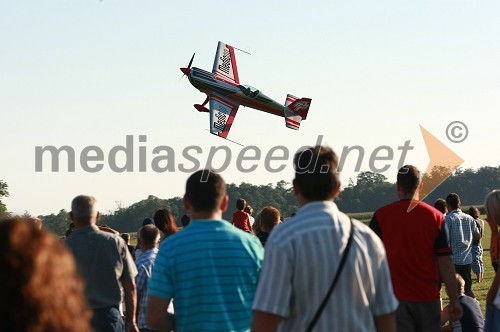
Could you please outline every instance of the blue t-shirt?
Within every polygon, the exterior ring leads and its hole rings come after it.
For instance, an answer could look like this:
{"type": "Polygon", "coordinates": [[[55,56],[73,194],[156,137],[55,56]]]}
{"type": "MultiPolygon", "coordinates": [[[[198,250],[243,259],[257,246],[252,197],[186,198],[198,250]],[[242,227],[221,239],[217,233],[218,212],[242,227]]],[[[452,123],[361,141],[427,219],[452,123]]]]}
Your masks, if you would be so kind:
{"type": "Polygon", "coordinates": [[[240,230],[223,220],[192,220],[190,225],[180,232],[167,238],[161,245],[153,270],[152,277],[149,283],[148,294],[165,299],[174,299],[177,331],[249,331],[253,314],[251,308],[263,257],[263,247],[256,237],[240,230]]]}

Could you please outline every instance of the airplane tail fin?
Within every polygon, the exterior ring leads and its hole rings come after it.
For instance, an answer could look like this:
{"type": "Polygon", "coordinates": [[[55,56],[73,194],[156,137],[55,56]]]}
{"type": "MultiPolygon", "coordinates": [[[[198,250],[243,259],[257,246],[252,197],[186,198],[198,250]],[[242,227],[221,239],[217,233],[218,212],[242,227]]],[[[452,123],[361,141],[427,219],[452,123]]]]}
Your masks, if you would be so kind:
{"type": "Polygon", "coordinates": [[[299,98],[292,95],[288,94],[285,103],[285,113],[286,127],[291,128],[289,129],[299,130],[301,121],[306,119],[311,102],[311,98],[299,98]]]}

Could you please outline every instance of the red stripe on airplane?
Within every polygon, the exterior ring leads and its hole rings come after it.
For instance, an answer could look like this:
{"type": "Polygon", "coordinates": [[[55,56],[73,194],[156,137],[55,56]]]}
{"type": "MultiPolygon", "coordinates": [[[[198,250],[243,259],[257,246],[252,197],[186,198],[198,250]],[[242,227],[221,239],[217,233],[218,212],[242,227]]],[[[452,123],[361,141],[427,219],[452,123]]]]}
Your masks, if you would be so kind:
{"type": "Polygon", "coordinates": [[[234,79],[237,84],[239,84],[239,77],[237,68],[235,58],[235,54],[234,49],[232,46],[226,45],[229,49],[231,57],[231,63],[232,63],[234,79]]]}
{"type": "Polygon", "coordinates": [[[225,127],[223,131],[219,133],[219,136],[224,137],[222,138],[227,138],[227,136],[234,120],[237,111],[237,107],[235,108],[233,108],[230,114],[227,122],[225,127]]]}
{"type": "Polygon", "coordinates": [[[294,120],[287,118],[286,117],[286,122],[289,122],[296,125],[300,126],[300,122],[298,122],[294,120]]]}

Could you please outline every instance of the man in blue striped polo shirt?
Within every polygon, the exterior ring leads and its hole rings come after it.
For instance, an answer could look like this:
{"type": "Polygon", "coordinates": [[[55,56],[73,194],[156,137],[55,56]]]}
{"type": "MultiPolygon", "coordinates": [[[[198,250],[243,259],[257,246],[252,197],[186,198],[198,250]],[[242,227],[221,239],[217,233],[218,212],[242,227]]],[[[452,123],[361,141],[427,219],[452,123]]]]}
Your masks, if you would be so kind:
{"type": "Polygon", "coordinates": [[[257,238],[238,229],[222,218],[222,213],[227,210],[228,202],[225,183],[221,176],[205,169],[192,174],[186,184],[186,192],[183,200],[185,208],[191,217],[191,222],[184,230],[166,239],[160,246],[149,285],[148,324],[152,329],[167,330],[174,328],[167,321],[167,310],[170,300],[174,300],[176,331],[249,331],[253,313],[251,307],[263,258],[263,248],[257,238]]]}

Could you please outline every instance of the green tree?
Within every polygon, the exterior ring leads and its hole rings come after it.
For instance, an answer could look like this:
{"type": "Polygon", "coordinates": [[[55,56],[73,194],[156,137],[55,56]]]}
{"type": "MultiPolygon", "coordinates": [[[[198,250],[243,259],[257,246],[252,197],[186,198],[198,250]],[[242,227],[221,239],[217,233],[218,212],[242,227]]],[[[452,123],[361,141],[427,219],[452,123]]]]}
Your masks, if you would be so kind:
{"type": "Polygon", "coordinates": [[[64,235],[69,226],[71,222],[69,218],[69,214],[66,210],[62,209],[56,214],[52,214],[45,216],[39,216],[43,223],[43,227],[48,230],[55,234],[60,236],[64,235]]]}
{"type": "Polygon", "coordinates": [[[7,215],[7,209],[6,205],[2,202],[2,198],[7,197],[9,197],[8,186],[4,181],[0,180],[0,217],[5,217],[3,216],[7,215]]]}

